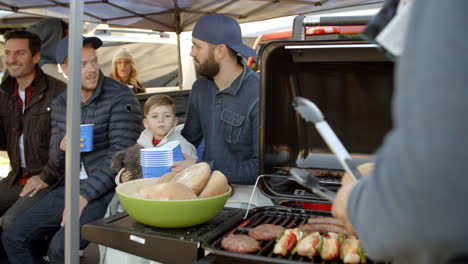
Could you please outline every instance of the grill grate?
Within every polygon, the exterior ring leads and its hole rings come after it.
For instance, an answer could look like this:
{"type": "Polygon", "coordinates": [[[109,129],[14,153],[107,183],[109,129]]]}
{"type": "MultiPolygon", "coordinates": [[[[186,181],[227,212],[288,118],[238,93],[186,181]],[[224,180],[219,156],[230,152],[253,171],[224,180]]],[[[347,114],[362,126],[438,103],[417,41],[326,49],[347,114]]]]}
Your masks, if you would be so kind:
{"type": "MultiPolygon", "coordinates": [[[[224,263],[313,263],[342,264],[339,260],[325,262],[318,258],[311,261],[309,258],[297,255],[289,255],[284,257],[273,253],[273,249],[276,242],[275,240],[269,241],[260,241],[261,250],[255,253],[248,254],[234,253],[226,251],[221,247],[221,240],[231,234],[247,234],[250,229],[261,224],[274,224],[283,226],[286,228],[291,228],[296,227],[307,222],[309,217],[320,216],[326,217],[331,216],[329,212],[272,207],[262,207],[251,210],[250,217],[233,229],[229,230],[210,240],[209,244],[204,248],[217,256],[217,262],[224,263]]],[[[373,263],[369,261],[366,263],[373,263]]]]}

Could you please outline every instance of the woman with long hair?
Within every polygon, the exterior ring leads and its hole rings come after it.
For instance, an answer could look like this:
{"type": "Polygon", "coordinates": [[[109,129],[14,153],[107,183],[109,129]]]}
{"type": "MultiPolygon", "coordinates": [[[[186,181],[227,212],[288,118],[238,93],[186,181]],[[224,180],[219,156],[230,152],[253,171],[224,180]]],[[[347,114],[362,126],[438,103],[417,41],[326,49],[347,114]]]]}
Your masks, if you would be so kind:
{"type": "Polygon", "coordinates": [[[133,57],[131,55],[125,48],[121,48],[114,56],[112,62],[112,72],[110,75],[111,78],[120,82],[126,85],[131,89],[132,89],[134,93],[145,93],[145,88],[136,78],[138,74],[133,57]]]}

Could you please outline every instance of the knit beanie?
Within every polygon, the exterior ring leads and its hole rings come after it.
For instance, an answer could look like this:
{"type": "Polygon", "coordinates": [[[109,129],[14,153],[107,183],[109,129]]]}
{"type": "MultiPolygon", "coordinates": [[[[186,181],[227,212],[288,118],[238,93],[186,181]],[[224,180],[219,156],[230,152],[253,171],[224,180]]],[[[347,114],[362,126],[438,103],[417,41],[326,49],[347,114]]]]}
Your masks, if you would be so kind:
{"type": "Polygon", "coordinates": [[[121,48],[113,57],[112,64],[113,66],[116,61],[116,60],[121,58],[125,58],[129,59],[135,64],[134,58],[132,56],[129,51],[128,52],[125,48],[121,48]]]}

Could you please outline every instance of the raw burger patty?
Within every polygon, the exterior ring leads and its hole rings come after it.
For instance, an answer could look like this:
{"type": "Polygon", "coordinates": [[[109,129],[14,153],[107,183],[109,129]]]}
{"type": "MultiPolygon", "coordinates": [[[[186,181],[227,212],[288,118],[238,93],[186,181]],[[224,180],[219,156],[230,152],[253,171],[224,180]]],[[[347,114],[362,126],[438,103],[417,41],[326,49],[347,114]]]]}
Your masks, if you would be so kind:
{"type": "Polygon", "coordinates": [[[256,239],[256,240],[267,241],[271,240],[276,238],[281,231],[284,230],[284,227],[278,225],[268,224],[262,224],[257,226],[249,231],[248,235],[256,239]]]}
{"type": "Polygon", "coordinates": [[[221,245],[225,250],[236,253],[252,253],[258,251],[260,248],[259,242],[250,236],[241,234],[242,235],[231,235],[227,237],[222,240],[221,245]]]}

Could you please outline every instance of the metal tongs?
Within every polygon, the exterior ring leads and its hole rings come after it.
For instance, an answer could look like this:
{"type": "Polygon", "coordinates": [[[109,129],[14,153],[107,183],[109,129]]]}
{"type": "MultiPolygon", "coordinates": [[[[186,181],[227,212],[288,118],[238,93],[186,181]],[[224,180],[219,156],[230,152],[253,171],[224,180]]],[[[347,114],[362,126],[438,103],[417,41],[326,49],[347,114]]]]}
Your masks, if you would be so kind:
{"type": "Polygon", "coordinates": [[[313,122],[315,126],[319,133],[332,151],[338,159],[339,163],[343,166],[344,170],[349,174],[354,181],[359,180],[362,176],[355,166],[351,162],[351,157],[348,152],[343,145],[331,128],[325,120],[323,115],[319,109],[314,103],[307,99],[300,97],[296,97],[293,101],[293,105],[295,109],[306,121],[313,122]]]}
{"type": "Polygon", "coordinates": [[[336,195],[334,192],[329,190],[322,186],[321,186],[319,181],[314,175],[310,174],[307,170],[303,169],[296,168],[292,168],[291,170],[290,168],[290,173],[294,180],[301,185],[309,189],[314,193],[332,202],[334,202],[336,195]]]}

